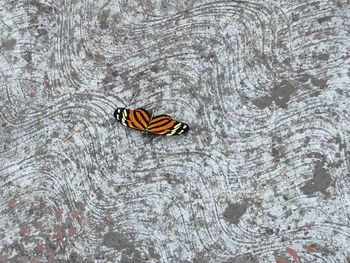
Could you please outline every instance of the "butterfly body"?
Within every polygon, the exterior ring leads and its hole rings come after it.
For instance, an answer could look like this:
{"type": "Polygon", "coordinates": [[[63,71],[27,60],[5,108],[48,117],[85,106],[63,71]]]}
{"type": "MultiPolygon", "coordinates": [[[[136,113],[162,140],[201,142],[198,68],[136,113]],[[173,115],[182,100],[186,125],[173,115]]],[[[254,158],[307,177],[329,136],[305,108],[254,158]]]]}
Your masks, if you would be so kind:
{"type": "Polygon", "coordinates": [[[134,110],[130,110],[125,108],[117,108],[114,113],[114,117],[125,126],[137,130],[142,131],[146,134],[149,133],[157,135],[163,135],[170,136],[183,134],[189,130],[188,125],[184,123],[176,121],[169,116],[164,114],[165,115],[152,116],[146,109],[140,108],[134,110]]]}

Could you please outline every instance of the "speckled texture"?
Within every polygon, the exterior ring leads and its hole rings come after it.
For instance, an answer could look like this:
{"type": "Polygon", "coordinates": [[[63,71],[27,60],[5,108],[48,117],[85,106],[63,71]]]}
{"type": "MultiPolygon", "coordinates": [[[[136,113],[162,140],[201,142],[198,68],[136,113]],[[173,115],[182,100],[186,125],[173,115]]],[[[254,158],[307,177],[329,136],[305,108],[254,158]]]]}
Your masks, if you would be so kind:
{"type": "Polygon", "coordinates": [[[0,5],[0,236],[0,262],[234,262],[350,262],[350,52],[350,2],[345,0],[305,1],[282,0],[277,1],[140,1],[85,1],[1,0],[0,5]],[[189,124],[191,129],[186,135],[170,138],[147,136],[124,127],[114,120],[113,113],[117,107],[143,107],[160,114],[165,113],[189,124]]]}

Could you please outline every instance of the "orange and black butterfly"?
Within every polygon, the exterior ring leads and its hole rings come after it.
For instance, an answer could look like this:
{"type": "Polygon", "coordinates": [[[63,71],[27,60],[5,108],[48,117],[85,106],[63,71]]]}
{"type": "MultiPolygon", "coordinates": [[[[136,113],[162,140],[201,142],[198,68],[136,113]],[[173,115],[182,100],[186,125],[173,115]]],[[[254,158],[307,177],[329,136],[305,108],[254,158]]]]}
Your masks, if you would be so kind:
{"type": "Polygon", "coordinates": [[[125,126],[134,129],[157,135],[163,135],[170,136],[183,134],[189,130],[188,125],[184,123],[176,121],[169,116],[165,115],[152,116],[146,109],[140,108],[134,110],[130,110],[125,108],[117,108],[114,113],[114,117],[125,126]]]}

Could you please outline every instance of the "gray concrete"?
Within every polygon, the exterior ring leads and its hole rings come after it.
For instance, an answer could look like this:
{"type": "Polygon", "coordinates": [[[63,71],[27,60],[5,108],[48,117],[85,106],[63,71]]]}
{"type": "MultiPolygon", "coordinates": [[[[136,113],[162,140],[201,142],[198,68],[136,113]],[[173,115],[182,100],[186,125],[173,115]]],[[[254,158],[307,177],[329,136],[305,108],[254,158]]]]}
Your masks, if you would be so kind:
{"type": "Polygon", "coordinates": [[[350,262],[350,151],[350,2],[345,0],[321,1],[119,1],[46,1],[42,0],[20,1],[1,0],[0,5],[0,240],[1,262],[244,262],[350,262]],[[114,120],[113,113],[117,107],[144,107],[160,114],[165,113],[189,124],[191,129],[186,135],[170,138],[148,136],[126,128],[114,120]]]}

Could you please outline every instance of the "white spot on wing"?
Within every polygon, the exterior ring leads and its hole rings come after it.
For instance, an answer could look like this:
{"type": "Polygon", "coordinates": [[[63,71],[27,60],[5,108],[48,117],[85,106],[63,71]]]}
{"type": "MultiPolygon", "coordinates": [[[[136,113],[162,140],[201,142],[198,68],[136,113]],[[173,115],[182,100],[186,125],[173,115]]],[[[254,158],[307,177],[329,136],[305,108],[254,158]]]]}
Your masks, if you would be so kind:
{"type": "Polygon", "coordinates": [[[178,124],[174,126],[175,131],[176,130],[180,127],[182,123],[178,123],[178,124]]]}
{"type": "Polygon", "coordinates": [[[127,120],[127,111],[125,108],[122,113],[122,117],[121,121],[124,126],[127,126],[126,122],[127,120]]]}
{"type": "Polygon", "coordinates": [[[171,135],[174,135],[177,131],[179,127],[175,127],[178,126],[177,124],[171,132],[171,135]]]}

